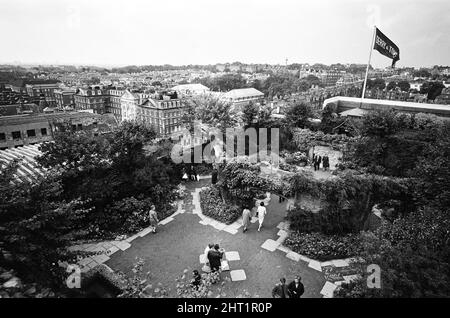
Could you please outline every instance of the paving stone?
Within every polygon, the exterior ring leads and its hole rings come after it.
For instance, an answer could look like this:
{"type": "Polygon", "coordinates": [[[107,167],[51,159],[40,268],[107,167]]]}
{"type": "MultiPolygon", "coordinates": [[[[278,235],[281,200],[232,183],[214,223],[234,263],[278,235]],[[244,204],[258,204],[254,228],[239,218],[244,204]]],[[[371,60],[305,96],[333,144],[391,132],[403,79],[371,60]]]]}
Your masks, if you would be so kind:
{"type": "Polygon", "coordinates": [[[160,225],[165,225],[170,222],[174,220],[172,217],[169,217],[159,222],[160,225]]]}
{"type": "Polygon", "coordinates": [[[120,249],[116,246],[112,246],[107,250],[106,254],[107,252],[107,255],[111,255],[118,251],[120,249]]]}
{"type": "Polygon", "coordinates": [[[338,286],[332,283],[327,281],[323,287],[320,293],[321,294],[325,296],[325,297],[332,298],[333,296],[334,291],[337,287],[338,286]]]}
{"type": "Polygon", "coordinates": [[[308,263],[312,261],[313,260],[305,256],[300,254],[300,260],[301,260],[308,263]]]}
{"type": "Polygon", "coordinates": [[[203,221],[205,220],[202,220],[198,222],[203,225],[207,225],[210,223],[203,221]]]}
{"type": "Polygon", "coordinates": [[[280,245],[276,248],[279,250],[285,253],[289,253],[292,252],[288,247],[281,245],[280,245]]]}
{"type": "Polygon", "coordinates": [[[218,222],[217,224],[213,225],[213,227],[220,231],[221,231],[228,226],[224,223],[218,222]]]}
{"type": "Polygon", "coordinates": [[[332,266],[333,265],[331,261],[325,261],[327,262],[322,262],[321,265],[321,267],[330,266],[332,266]]]}
{"type": "Polygon", "coordinates": [[[227,260],[222,260],[221,263],[221,270],[224,271],[229,271],[230,269],[229,265],[227,260]]]}
{"type": "Polygon", "coordinates": [[[301,255],[295,252],[292,251],[288,253],[287,252],[286,257],[297,262],[301,259],[300,258],[301,255]]]}
{"type": "Polygon", "coordinates": [[[282,236],[286,237],[288,236],[288,232],[287,232],[284,230],[280,229],[277,234],[279,236],[284,237],[282,236]]]}
{"type": "Polygon", "coordinates": [[[227,226],[229,228],[234,230],[238,230],[241,226],[242,228],[242,224],[235,222],[227,226]]]}
{"type": "Polygon", "coordinates": [[[272,252],[276,250],[276,249],[280,244],[280,243],[275,241],[271,239],[267,239],[261,246],[261,248],[263,248],[272,252]]]}
{"type": "Polygon", "coordinates": [[[284,226],[285,222],[280,222],[277,226],[277,228],[281,230],[282,229],[284,229],[284,226]]]}
{"type": "Polygon", "coordinates": [[[130,238],[125,239],[125,241],[129,243],[131,242],[138,237],[140,236],[137,234],[134,235],[129,237],[130,238]]]}
{"type": "Polygon", "coordinates": [[[250,221],[253,225],[255,223],[258,222],[258,218],[256,217],[252,217],[250,221]]]}
{"type": "Polygon", "coordinates": [[[214,220],[213,220],[208,224],[214,227],[215,227],[220,223],[218,221],[214,220]]]}
{"type": "Polygon", "coordinates": [[[227,232],[233,235],[234,235],[238,233],[238,230],[233,228],[231,228],[228,226],[224,228],[223,231],[227,232]]]}
{"type": "Polygon", "coordinates": [[[322,272],[322,270],[320,262],[313,260],[311,260],[308,265],[309,267],[321,272],[322,272]]]}
{"type": "Polygon", "coordinates": [[[93,256],[92,258],[96,263],[101,264],[105,262],[110,259],[107,255],[103,254],[101,254],[99,255],[93,256]]]}
{"type": "Polygon", "coordinates": [[[85,258],[78,262],[78,266],[79,265],[82,267],[86,266],[93,261],[90,257],[86,257],[88,258],[85,258]]]}
{"type": "Polygon", "coordinates": [[[236,251],[228,251],[230,252],[225,252],[225,259],[228,261],[238,261],[240,260],[240,256],[238,252],[236,251]]]}
{"type": "Polygon", "coordinates": [[[113,244],[119,248],[119,249],[123,251],[129,248],[131,245],[130,243],[123,241],[118,241],[120,242],[116,242],[113,244]]]}
{"type": "Polygon", "coordinates": [[[199,258],[199,262],[202,264],[205,264],[207,262],[207,258],[206,254],[200,254],[199,258]]]}
{"type": "Polygon", "coordinates": [[[151,232],[151,228],[147,228],[138,233],[138,236],[143,237],[145,236],[151,232]]]}
{"type": "Polygon", "coordinates": [[[231,280],[234,281],[241,281],[246,280],[246,275],[244,270],[240,269],[241,270],[234,270],[230,271],[231,280]]]}
{"type": "Polygon", "coordinates": [[[338,260],[333,260],[331,261],[334,266],[338,267],[342,267],[349,266],[349,264],[346,260],[340,259],[338,260]]]}

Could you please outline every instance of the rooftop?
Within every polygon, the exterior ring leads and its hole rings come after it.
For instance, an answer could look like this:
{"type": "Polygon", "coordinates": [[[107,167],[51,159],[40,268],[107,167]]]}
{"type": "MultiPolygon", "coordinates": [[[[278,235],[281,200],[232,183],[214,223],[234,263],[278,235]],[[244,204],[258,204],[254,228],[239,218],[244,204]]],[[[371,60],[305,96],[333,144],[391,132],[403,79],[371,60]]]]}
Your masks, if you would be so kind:
{"type": "Polygon", "coordinates": [[[258,90],[254,88],[242,88],[240,89],[235,89],[231,90],[223,95],[226,98],[234,99],[246,97],[259,96],[261,97],[265,95],[264,94],[258,90]]]}

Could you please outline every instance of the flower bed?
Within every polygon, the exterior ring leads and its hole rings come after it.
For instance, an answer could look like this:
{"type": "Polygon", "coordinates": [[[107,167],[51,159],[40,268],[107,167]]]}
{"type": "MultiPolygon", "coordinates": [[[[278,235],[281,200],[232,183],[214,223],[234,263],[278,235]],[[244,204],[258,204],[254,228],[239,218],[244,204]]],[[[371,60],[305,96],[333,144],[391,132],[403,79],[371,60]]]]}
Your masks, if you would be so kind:
{"type": "Polygon", "coordinates": [[[237,220],[241,214],[240,210],[237,206],[233,206],[225,205],[221,199],[219,190],[215,187],[212,187],[205,189],[200,192],[200,203],[203,214],[223,223],[230,224],[237,220]]]}
{"type": "Polygon", "coordinates": [[[359,254],[362,248],[360,243],[359,234],[347,234],[343,236],[333,235],[326,235],[319,233],[309,233],[291,232],[283,244],[295,252],[316,260],[323,261],[346,258],[355,256],[359,254]]]}

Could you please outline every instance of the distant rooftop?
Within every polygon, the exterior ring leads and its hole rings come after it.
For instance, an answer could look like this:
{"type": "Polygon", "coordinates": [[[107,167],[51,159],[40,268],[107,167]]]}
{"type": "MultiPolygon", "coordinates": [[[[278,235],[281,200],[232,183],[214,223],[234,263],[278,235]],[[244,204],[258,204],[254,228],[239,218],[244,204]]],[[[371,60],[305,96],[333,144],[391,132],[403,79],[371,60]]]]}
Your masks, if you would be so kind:
{"type": "MultiPolygon", "coordinates": [[[[349,97],[337,96],[325,100],[323,104],[323,108],[330,104],[334,104],[337,108],[337,112],[340,113],[347,111],[351,109],[359,108],[362,110],[382,110],[389,109],[406,112],[419,113],[429,113],[444,117],[450,117],[450,105],[420,103],[400,101],[391,100],[369,99],[363,99],[355,97],[349,97]]],[[[356,116],[356,112],[349,112],[355,116],[356,116]]]]}
{"type": "Polygon", "coordinates": [[[264,96],[264,94],[258,90],[254,88],[243,88],[239,89],[235,89],[231,90],[223,95],[226,98],[235,99],[249,97],[260,97],[264,96]]]}

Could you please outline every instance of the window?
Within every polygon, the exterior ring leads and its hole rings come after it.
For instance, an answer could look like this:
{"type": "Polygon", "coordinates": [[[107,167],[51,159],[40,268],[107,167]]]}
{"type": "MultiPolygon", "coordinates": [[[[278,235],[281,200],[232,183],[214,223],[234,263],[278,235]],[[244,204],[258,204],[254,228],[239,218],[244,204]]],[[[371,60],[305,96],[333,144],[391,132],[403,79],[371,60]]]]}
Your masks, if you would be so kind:
{"type": "Polygon", "coordinates": [[[78,124],[77,126],[77,130],[82,130],[83,128],[82,129],[82,124],[78,124]]]}
{"type": "Polygon", "coordinates": [[[0,133],[0,141],[5,141],[6,139],[6,134],[4,133],[0,133]]]}
{"type": "Polygon", "coordinates": [[[30,129],[32,130],[27,130],[27,136],[30,137],[35,137],[36,135],[36,133],[34,129],[30,129]]]}
{"type": "Polygon", "coordinates": [[[45,128],[41,128],[41,134],[42,136],[46,136],[47,134],[47,129],[45,128]]]}
{"type": "Polygon", "coordinates": [[[21,132],[19,131],[14,131],[13,133],[12,131],[12,136],[14,140],[22,139],[21,138],[21,132]]]}

